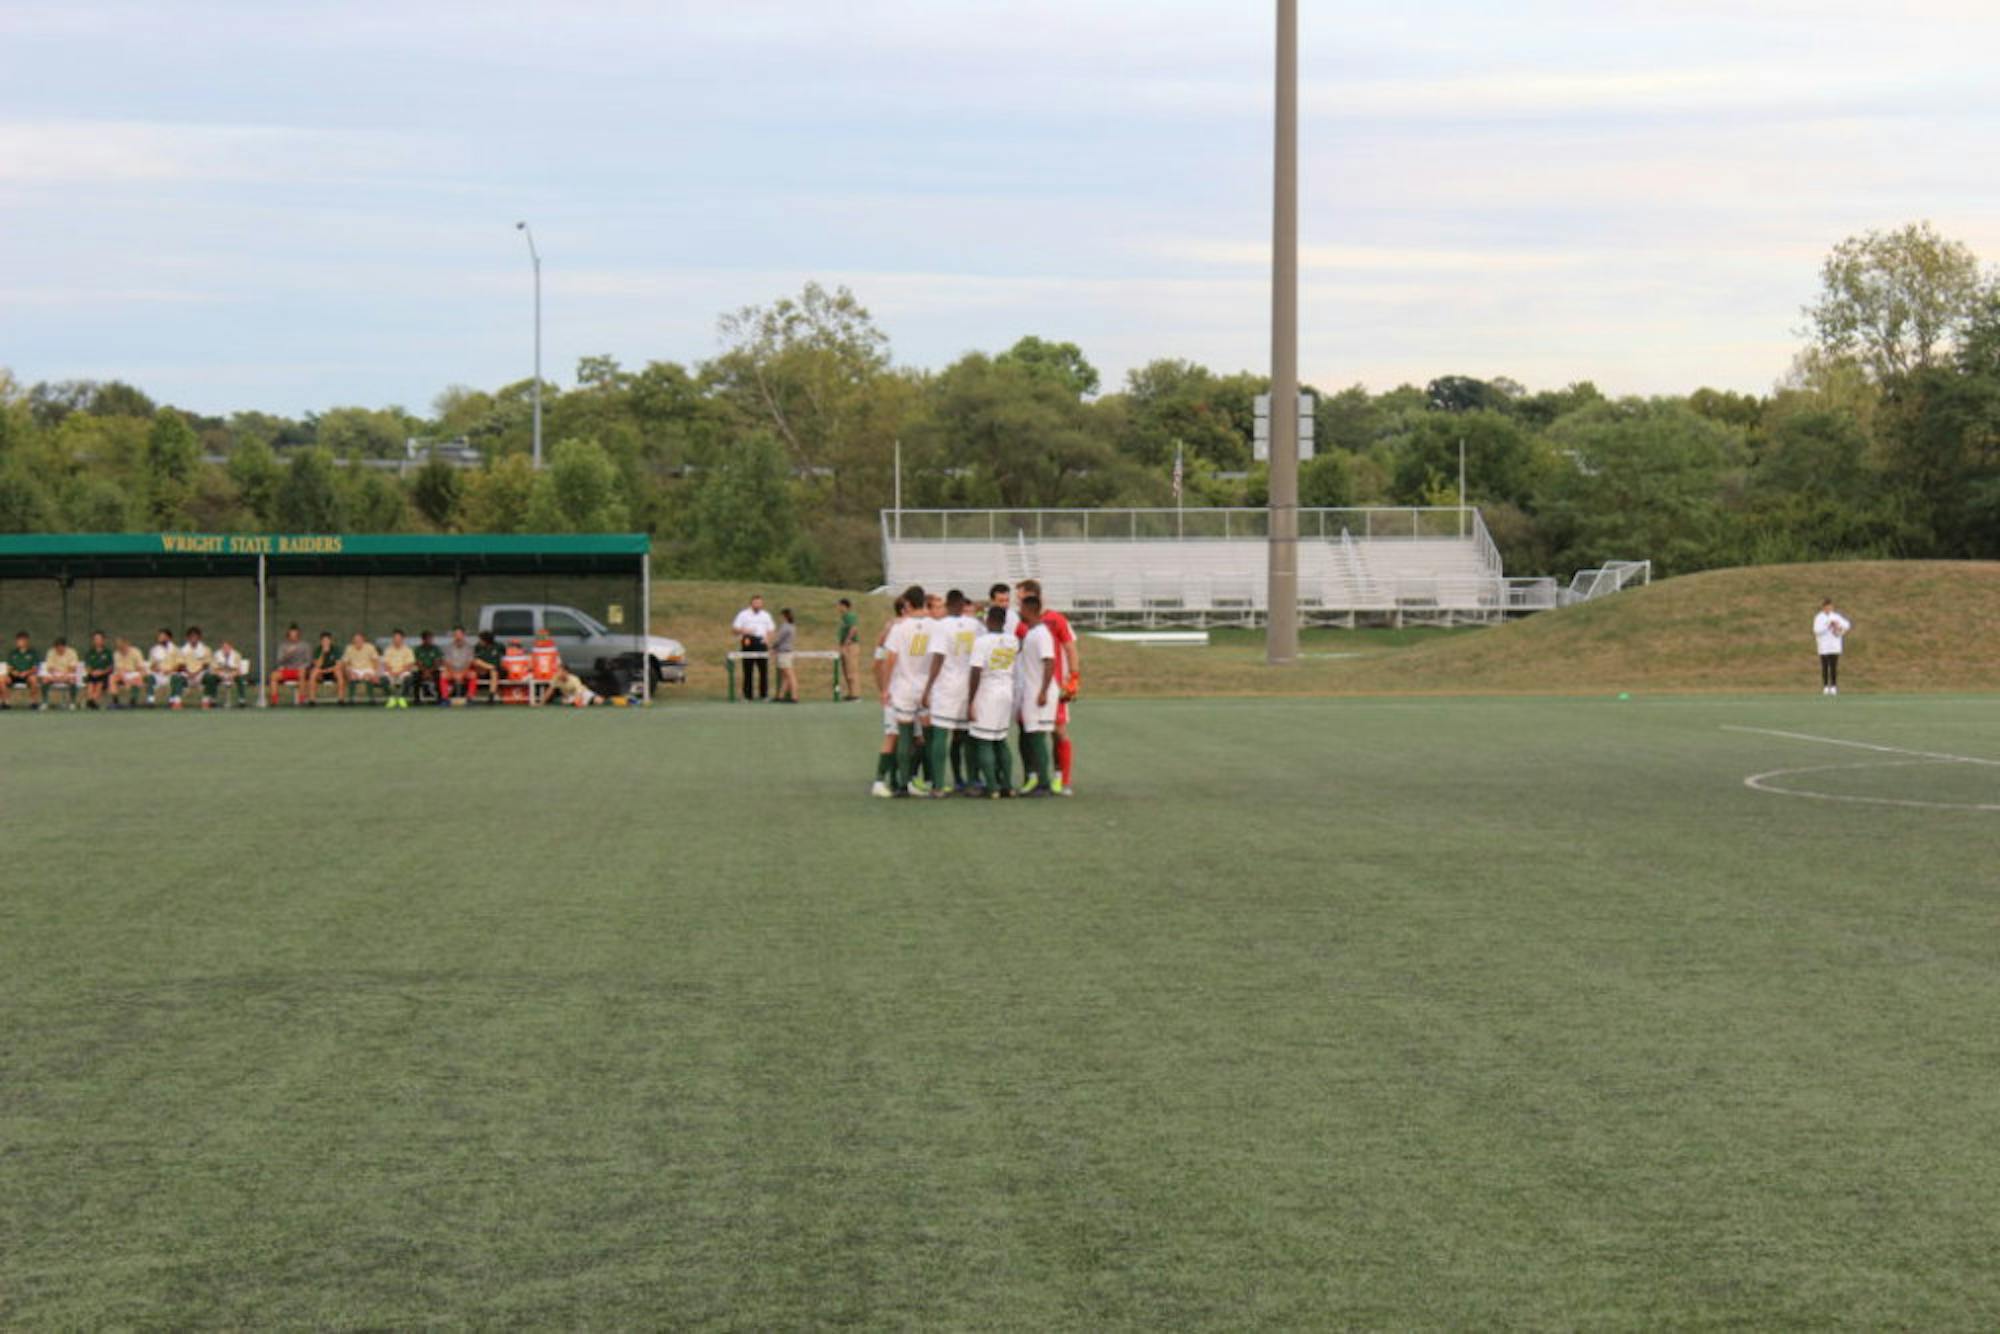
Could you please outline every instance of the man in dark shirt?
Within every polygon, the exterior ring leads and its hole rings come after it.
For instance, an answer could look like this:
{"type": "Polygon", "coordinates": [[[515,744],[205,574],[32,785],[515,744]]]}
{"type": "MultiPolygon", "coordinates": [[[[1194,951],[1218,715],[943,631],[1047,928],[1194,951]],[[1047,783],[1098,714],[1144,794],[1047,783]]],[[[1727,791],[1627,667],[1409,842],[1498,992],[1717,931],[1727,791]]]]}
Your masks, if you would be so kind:
{"type": "Polygon", "coordinates": [[[30,706],[40,707],[41,701],[41,684],[39,676],[41,657],[33,648],[30,635],[24,629],[15,636],[14,647],[4,657],[6,672],[0,676],[0,710],[11,707],[10,695],[13,689],[22,688],[27,690],[30,706]]]}
{"type": "Polygon", "coordinates": [[[102,708],[104,696],[110,684],[113,665],[113,653],[102,631],[94,631],[82,657],[86,694],[86,707],[94,710],[102,708]]]}

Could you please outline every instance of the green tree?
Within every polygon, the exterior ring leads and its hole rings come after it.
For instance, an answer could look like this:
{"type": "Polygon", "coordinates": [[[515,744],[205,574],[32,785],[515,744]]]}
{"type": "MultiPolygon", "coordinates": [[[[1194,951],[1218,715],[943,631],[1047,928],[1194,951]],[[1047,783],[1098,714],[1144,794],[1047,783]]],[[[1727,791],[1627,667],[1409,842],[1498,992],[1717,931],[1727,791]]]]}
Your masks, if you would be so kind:
{"type": "Polygon", "coordinates": [[[603,449],[593,441],[570,439],[558,442],[551,452],[549,466],[536,480],[529,502],[527,521],[530,530],[549,532],[612,532],[625,530],[630,522],[623,477],[603,449]]]}
{"type": "Polygon", "coordinates": [[[240,437],[230,454],[227,467],[229,477],[236,487],[241,504],[260,526],[276,527],[278,492],[285,475],[270,444],[256,434],[240,437]]]}
{"type": "Polygon", "coordinates": [[[402,531],[407,527],[408,515],[407,499],[402,487],[395,477],[380,470],[351,465],[341,471],[337,484],[340,492],[348,530],[359,533],[393,533],[402,531]]]}
{"type": "MultiPolygon", "coordinates": [[[[1022,365],[973,352],[940,373],[929,387],[926,418],[913,430],[914,444],[952,477],[949,493],[937,498],[953,504],[1022,508],[1105,503],[1130,480],[1108,437],[1097,429],[1095,415],[1064,383],[1022,365]]],[[[1155,489],[1166,484],[1170,463],[1156,471],[1155,489]]]]}
{"type": "Polygon", "coordinates": [[[700,472],[687,508],[686,562],[690,572],[711,577],[800,582],[811,578],[811,563],[802,548],[789,486],[786,452],[776,438],[767,433],[755,433],[717,453],[700,472]]]}
{"type": "Polygon", "coordinates": [[[1440,492],[1456,505],[1459,443],[1465,444],[1468,499],[1473,503],[1506,501],[1526,506],[1542,482],[1551,461],[1545,448],[1517,419],[1492,409],[1426,414],[1399,443],[1392,495],[1401,504],[1433,504],[1440,492]]]}
{"type": "Polygon", "coordinates": [[[146,455],[148,516],[155,525],[163,530],[186,526],[190,518],[188,506],[194,492],[195,475],[200,463],[200,449],[195,433],[181,414],[171,409],[160,409],[153,417],[147,440],[146,455]]]}
{"type": "Polygon", "coordinates": [[[294,452],[275,496],[275,515],[279,529],[297,533],[338,533],[347,529],[344,501],[336,480],[336,472],[331,453],[316,446],[294,452]]]}
{"type": "Polygon", "coordinates": [[[995,362],[1018,366],[1036,376],[1050,379],[1078,398],[1096,395],[1100,384],[1099,372],[1087,360],[1079,347],[1073,342],[1050,342],[1033,335],[1021,337],[1011,348],[995,357],[995,362]]]}
{"type": "Polygon", "coordinates": [[[1967,245],[1939,236],[1927,221],[1888,232],[1872,231],[1840,242],[1821,268],[1822,291],[1819,301],[1805,310],[1821,349],[1831,356],[1855,358],[1881,382],[1937,367],[1947,358],[1993,284],[1981,275],[1979,263],[1967,245]]]}
{"type": "Polygon", "coordinates": [[[418,512],[434,527],[441,531],[454,531],[465,489],[460,470],[442,459],[433,456],[417,471],[411,487],[411,500],[418,512]]]}
{"type": "Polygon", "coordinates": [[[54,507],[45,487],[19,459],[0,460],[0,533],[31,533],[49,531],[55,516],[54,507]]]}
{"type": "Polygon", "coordinates": [[[1741,431],[1701,416],[1678,401],[1627,399],[1583,409],[1556,422],[1550,435],[1560,457],[1541,493],[1538,506],[1559,558],[1579,567],[1610,559],[1652,559],[1661,573],[1684,573],[1729,560],[1734,534],[1719,499],[1724,473],[1742,463],[1741,431]]]}
{"type": "Polygon", "coordinates": [[[509,454],[468,479],[462,509],[462,524],[465,531],[477,533],[513,533],[526,530],[529,507],[537,478],[529,458],[521,454],[509,454]]]}
{"type": "Polygon", "coordinates": [[[411,425],[399,409],[374,410],[357,407],[336,407],[320,415],[316,421],[317,443],[337,457],[366,458],[394,458],[406,453],[405,440],[412,432],[411,425]]]}

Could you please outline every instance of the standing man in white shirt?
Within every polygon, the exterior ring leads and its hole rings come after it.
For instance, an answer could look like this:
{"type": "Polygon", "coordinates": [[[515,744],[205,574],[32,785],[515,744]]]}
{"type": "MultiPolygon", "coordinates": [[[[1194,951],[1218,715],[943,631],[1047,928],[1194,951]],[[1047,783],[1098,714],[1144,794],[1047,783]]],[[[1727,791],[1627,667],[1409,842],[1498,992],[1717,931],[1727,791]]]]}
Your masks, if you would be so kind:
{"type": "Polygon", "coordinates": [[[947,761],[949,766],[951,792],[962,792],[966,786],[963,747],[970,709],[969,687],[972,649],[981,632],[980,623],[967,614],[967,600],[961,590],[951,589],[943,601],[943,617],[932,627],[934,654],[922,706],[932,721],[926,741],[932,784],[943,791],[947,761]]]}
{"type": "Polygon", "coordinates": [[[1825,598],[1813,622],[1813,632],[1820,657],[1823,695],[1833,696],[1838,694],[1838,668],[1846,634],[1852,627],[1852,622],[1836,609],[1833,600],[1825,598]]]}
{"type": "Polygon", "coordinates": [[[1060,656],[1050,628],[1044,621],[1040,595],[1032,592],[1019,598],[1020,625],[1026,630],[1015,662],[1017,706],[1022,731],[1025,777],[1020,796],[1046,797],[1056,795],[1052,743],[1061,696],[1055,682],[1060,656]]]}
{"type": "Polygon", "coordinates": [[[932,787],[919,776],[922,765],[917,731],[924,718],[924,698],[931,679],[932,656],[942,651],[942,645],[933,643],[935,622],[924,611],[929,602],[921,586],[913,585],[901,597],[909,613],[891,627],[885,640],[884,676],[886,683],[881,699],[897,726],[894,795],[932,796],[932,787]]]}
{"type": "MultiPolygon", "coordinates": [[[[775,629],[775,620],[764,608],[763,598],[759,596],[752,596],[747,607],[738,613],[733,622],[732,629],[739,642],[739,649],[744,653],[768,654],[768,646],[775,629]]],[[[756,699],[769,699],[769,661],[768,656],[742,659],[742,698],[747,702],[753,698],[752,689],[753,667],[757,685],[756,699]]]]}

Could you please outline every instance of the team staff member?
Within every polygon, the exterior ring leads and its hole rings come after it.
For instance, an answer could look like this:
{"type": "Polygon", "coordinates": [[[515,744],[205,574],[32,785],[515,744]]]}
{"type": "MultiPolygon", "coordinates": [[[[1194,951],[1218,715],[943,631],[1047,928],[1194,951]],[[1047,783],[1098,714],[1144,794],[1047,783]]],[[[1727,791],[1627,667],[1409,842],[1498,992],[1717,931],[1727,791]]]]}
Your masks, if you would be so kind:
{"type": "MultiPolygon", "coordinates": [[[[1066,618],[1059,611],[1045,610],[1040,619],[1048,628],[1057,650],[1056,678],[1060,692],[1054,726],[1054,765],[1058,778],[1053,790],[1060,795],[1071,795],[1072,753],[1068,731],[1069,705],[1080,689],[1080,658],[1078,640],[1066,618]]],[[[1023,599],[1031,595],[1040,601],[1041,587],[1038,580],[1022,580],[1015,589],[1023,599]]],[[[1017,628],[1017,633],[1025,635],[1025,631],[1017,628]]]]}
{"type": "MultiPolygon", "coordinates": [[[[746,653],[766,654],[769,641],[775,631],[775,622],[764,606],[762,596],[752,596],[747,607],[738,613],[731,626],[739,642],[739,649],[746,653]]],[[[753,698],[751,687],[754,666],[758,689],[755,698],[769,699],[769,666],[768,657],[742,659],[742,697],[747,702],[753,698]]]]}
{"type": "Polygon", "coordinates": [[[860,699],[858,665],[858,649],[860,638],[858,627],[859,618],[850,599],[844,597],[838,600],[839,616],[836,646],[838,651],[841,676],[841,697],[845,702],[860,699]]]}
{"type": "Polygon", "coordinates": [[[306,686],[313,664],[312,649],[302,641],[300,627],[295,623],[288,627],[279,647],[270,690],[270,702],[274,705],[279,702],[281,685],[290,684],[294,687],[294,701],[295,707],[305,702],[306,686]]]}
{"type": "Polygon", "coordinates": [[[336,702],[345,704],[346,695],[346,680],[341,653],[331,632],[322,630],[318,637],[318,643],[311,660],[307,698],[308,703],[316,704],[322,681],[330,680],[334,683],[336,702]]]}
{"type": "Polygon", "coordinates": [[[94,710],[103,708],[106,695],[110,688],[114,662],[114,655],[102,630],[93,632],[88,646],[82,655],[87,707],[94,710]]]}
{"type": "Polygon", "coordinates": [[[1820,659],[1823,695],[1832,696],[1838,694],[1838,668],[1844,645],[1844,636],[1852,627],[1851,621],[1835,609],[1833,599],[1823,599],[1820,610],[1814,619],[1813,630],[1820,659]]]}
{"type": "Polygon", "coordinates": [[[126,697],[125,707],[137,707],[140,696],[145,687],[146,669],[146,656],[127,639],[121,637],[116,640],[111,679],[111,708],[115,710],[121,707],[118,698],[121,693],[126,697]]]}

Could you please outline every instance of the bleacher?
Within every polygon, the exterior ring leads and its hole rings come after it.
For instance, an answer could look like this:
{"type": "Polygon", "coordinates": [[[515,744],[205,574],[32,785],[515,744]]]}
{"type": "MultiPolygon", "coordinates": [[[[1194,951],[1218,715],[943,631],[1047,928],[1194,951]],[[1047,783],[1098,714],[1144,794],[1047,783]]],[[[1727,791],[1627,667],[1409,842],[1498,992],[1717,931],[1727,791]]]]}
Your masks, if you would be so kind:
{"type": "MultiPolygon", "coordinates": [[[[993,583],[1039,578],[1051,603],[1087,625],[1259,625],[1266,611],[1267,510],[970,511],[884,511],[884,563],[888,586],[958,587],[978,597],[993,583]]],[[[1336,624],[1488,621],[1556,605],[1553,579],[1508,579],[1476,508],[1454,509],[1338,509],[1300,510],[1298,607],[1308,623],[1336,624]]]]}

